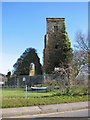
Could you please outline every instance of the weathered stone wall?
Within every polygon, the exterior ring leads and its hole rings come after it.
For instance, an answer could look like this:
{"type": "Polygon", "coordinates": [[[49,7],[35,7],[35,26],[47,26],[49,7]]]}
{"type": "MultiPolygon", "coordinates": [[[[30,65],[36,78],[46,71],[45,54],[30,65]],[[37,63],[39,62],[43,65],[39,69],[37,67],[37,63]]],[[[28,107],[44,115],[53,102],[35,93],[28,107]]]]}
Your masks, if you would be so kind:
{"type": "Polygon", "coordinates": [[[65,19],[63,18],[46,18],[47,24],[47,29],[45,37],[45,48],[47,48],[51,41],[52,44],[54,44],[54,42],[57,42],[55,38],[53,41],[50,39],[50,34],[55,33],[56,32],[54,27],[57,27],[57,32],[63,31],[65,28],[65,19]]]}
{"type": "Polygon", "coordinates": [[[47,34],[52,33],[50,32],[54,32],[54,26],[58,26],[58,30],[60,31],[61,29],[62,31],[65,25],[65,19],[63,18],[46,18],[47,24],[47,34]]]}
{"type": "MultiPolygon", "coordinates": [[[[56,54],[59,49],[60,51],[60,47],[61,47],[59,42],[58,39],[55,38],[58,37],[62,39],[65,39],[65,19],[63,18],[46,18],[47,24],[47,31],[45,36],[44,45],[45,43],[44,48],[44,71],[47,64],[49,64],[49,61],[51,59],[50,56],[51,52],[52,53],[56,54]]],[[[53,60],[55,59],[52,59],[52,62],[50,63],[51,65],[53,61],[54,62],[53,60]]],[[[55,55],[52,56],[55,58],[55,55]]]]}

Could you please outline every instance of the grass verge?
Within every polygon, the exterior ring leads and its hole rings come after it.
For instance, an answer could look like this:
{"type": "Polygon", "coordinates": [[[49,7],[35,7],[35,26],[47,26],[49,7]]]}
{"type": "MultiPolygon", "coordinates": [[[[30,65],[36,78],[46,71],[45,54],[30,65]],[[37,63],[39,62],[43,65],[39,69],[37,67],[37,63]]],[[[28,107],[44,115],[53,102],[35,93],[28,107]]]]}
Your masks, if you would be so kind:
{"type": "Polygon", "coordinates": [[[9,89],[3,89],[2,92],[2,97],[3,95],[2,102],[2,108],[18,107],[31,106],[41,105],[56,104],[64,103],[77,102],[84,101],[88,101],[88,95],[81,95],[83,94],[75,95],[65,95],[57,94],[61,91],[52,92],[40,91],[30,91],[28,90],[27,96],[29,97],[25,98],[25,90],[24,88],[14,89],[16,88],[11,89],[13,88],[9,89]]]}
{"type": "Polygon", "coordinates": [[[53,104],[68,103],[74,102],[87,101],[88,100],[88,96],[86,95],[82,96],[59,96],[49,97],[37,98],[39,97],[35,98],[13,98],[3,99],[2,102],[2,108],[18,107],[30,106],[43,105],[53,104]]]}

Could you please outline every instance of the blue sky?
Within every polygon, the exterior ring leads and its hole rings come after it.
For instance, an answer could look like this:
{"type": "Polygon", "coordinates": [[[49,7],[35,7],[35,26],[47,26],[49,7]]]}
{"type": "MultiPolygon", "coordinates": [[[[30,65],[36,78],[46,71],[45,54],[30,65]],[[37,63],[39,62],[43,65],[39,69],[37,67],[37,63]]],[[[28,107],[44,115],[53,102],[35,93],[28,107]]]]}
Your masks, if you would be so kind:
{"type": "Polygon", "coordinates": [[[75,42],[75,33],[80,30],[81,31],[86,34],[87,34],[88,30],[88,3],[82,2],[70,2],[55,2],[57,3],[49,2],[44,3],[38,2],[33,2],[35,3],[29,2],[3,2],[2,5],[2,56],[2,70],[0,70],[0,73],[2,73],[6,74],[8,72],[8,68],[11,72],[12,71],[13,65],[24,51],[25,51],[26,48],[32,47],[36,49],[38,54],[40,58],[41,64],[43,60],[43,58],[44,40],[44,36],[46,33],[46,18],[52,18],[50,17],[59,18],[65,18],[65,20],[66,30],[72,46],[72,48],[75,42]]]}

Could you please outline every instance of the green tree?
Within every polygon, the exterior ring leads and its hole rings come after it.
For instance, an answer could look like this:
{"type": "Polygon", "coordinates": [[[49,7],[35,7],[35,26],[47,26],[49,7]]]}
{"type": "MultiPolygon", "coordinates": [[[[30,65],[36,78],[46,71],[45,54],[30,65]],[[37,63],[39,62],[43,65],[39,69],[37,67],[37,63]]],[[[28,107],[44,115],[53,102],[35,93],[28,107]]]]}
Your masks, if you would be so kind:
{"type": "Polygon", "coordinates": [[[11,71],[9,71],[6,76],[8,80],[7,82],[8,86],[9,86],[11,82],[10,78],[11,74],[11,71]]]}
{"type": "Polygon", "coordinates": [[[40,60],[37,54],[35,49],[33,48],[27,48],[24,53],[19,57],[21,58],[18,58],[17,62],[13,65],[14,69],[14,74],[19,75],[29,75],[30,68],[30,64],[33,63],[35,64],[35,74],[37,75],[38,74],[42,74],[42,67],[40,63],[40,60]]]}
{"type": "Polygon", "coordinates": [[[53,33],[49,34],[49,40],[47,41],[50,41],[47,49],[45,50],[47,51],[43,51],[47,53],[45,56],[45,62],[44,69],[45,73],[51,74],[54,70],[55,67],[61,67],[68,68],[73,58],[73,54],[72,51],[73,51],[71,47],[71,42],[70,44],[69,39],[67,33],[64,31],[60,31],[62,32],[53,33]],[[53,43],[55,44],[50,43],[50,42],[54,41],[53,43]]]}

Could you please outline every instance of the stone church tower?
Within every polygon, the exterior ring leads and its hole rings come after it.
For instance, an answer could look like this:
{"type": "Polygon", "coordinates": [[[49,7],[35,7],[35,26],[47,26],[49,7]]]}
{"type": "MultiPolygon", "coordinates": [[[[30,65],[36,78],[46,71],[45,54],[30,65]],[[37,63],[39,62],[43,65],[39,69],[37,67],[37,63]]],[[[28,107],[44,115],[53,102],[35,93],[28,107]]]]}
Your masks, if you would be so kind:
{"type": "MultiPolygon", "coordinates": [[[[46,33],[44,41],[44,71],[46,72],[48,68],[45,67],[48,66],[50,58],[48,57],[50,57],[50,53],[55,52],[56,55],[56,52],[55,51],[59,50],[57,49],[61,47],[60,46],[58,43],[58,40],[55,38],[58,37],[57,33],[61,33],[65,34],[65,18],[46,18],[46,25],[47,23],[46,28],[46,33]]],[[[55,63],[55,60],[54,60],[55,64],[54,67],[56,66],[57,68],[58,64],[58,59],[55,63]]],[[[53,56],[53,60],[54,59],[56,59],[54,57],[56,56],[53,56]]],[[[53,67],[52,69],[54,69],[53,67]]]]}
{"type": "MultiPolygon", "coordinates": [[[[45,50],[48,46],[49,42],[52,42],[54,41],[50,40],[49,38],[49,36],[51,33],[55,33],[63,30],[64,28],[65,30],[65,18],[46,18],[47,26],[46,25],[47,29],[46,28],[47,32],[46,30],[45,41],[45,50]]],[[[54,42],[56,42],[58,41],[55,40],[54,42]]],[[[53,44],[54,43],[52,43],[52,44],[53,44]]]]}

